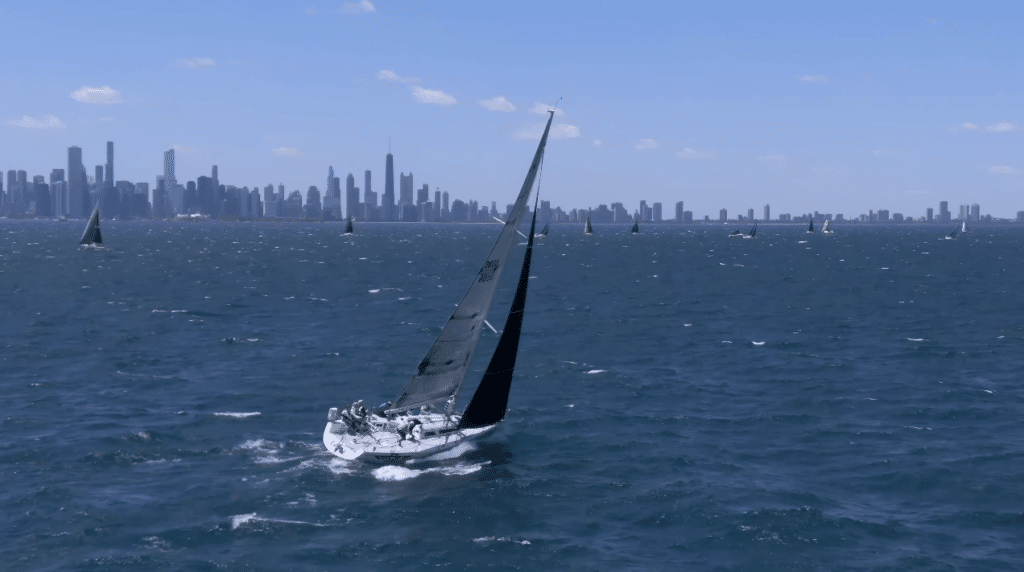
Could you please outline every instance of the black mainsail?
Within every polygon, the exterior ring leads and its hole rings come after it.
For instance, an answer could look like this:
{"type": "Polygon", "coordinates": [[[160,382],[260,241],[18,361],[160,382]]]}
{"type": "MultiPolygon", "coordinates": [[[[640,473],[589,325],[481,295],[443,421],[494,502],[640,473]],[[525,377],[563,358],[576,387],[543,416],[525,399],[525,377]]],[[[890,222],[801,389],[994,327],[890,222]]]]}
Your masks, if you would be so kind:
{"type": "Polygon", "coordinates": [[[638,219],[635,218],[633,224],[631,231],[631,233],[639,233],[639,228],[638,219]]]}
{"type": "Polygon", "coordinates": [[[542,159],[554,113],[551,111],[540,142],[518,197],[495,243],[474,280],[439,335],[420,362],[416,373],[386,413],[398,413],[422,406],[446,402],[445,412],[451,413],[463,384],[501,275],[515,241],[542,159]]]}
{"type": "Polygon", "coordinates": [[[806,231],[809,233],[813,233],[814,231],[813,217],[809,217],[810,221],[808,230],[806,231]]]}
{"type": "Polygon", "coordinates": [[[587,216],[586,221],[584,232],[584,233],[588,235],[593,234],[593,231],[589,216],[587,216]]]}
{"type": "Polygon", "coordinates": [[[79,244],[85,245],[92,244],[102,244],[102,238],[99,223],[99,208],[96,206],[90,217],[79,244]]]}
{"type": "Polygon", "coordinates": [[[344,234],[349,235],[354,234],[353,222],[350,214],[347,220],[346,225],[344,230],[344,234]]]}

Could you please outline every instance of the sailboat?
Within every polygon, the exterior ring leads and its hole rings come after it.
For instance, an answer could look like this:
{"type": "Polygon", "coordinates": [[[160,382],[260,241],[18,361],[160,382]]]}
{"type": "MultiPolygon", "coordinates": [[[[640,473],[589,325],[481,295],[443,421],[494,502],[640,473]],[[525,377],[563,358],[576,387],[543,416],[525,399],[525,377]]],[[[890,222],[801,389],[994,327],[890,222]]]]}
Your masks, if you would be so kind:
{"type": "Polygon", "coordinates": [[[753,227],[750,229],[749,233],[745,235],[741,235],[745,239],[752,239],[755,237],[757,228],[757,224],[755,223],[753,227]]]}
{"type": "Polygon", "coordinates": [[[832,227],[831,220],[826,219],[823,224],[821,231],[821,233],[826,235],[830,235],[834,234],[834,230],[832,227]]]}
{"type": "Polygon", "coordinates": [[[956,238],[959,229],[958,227],[954,227],[952,231],[944,238],[947,240],[952,240],[956,238]]]}
{"type": "Polygon", "coordinates": [[[354,235],[353,221],[351,215],[347,219],[345,228],[343,236],[350,236],[354,235]]]}
{"type": "Polygon", "coordinates": [[[330,409],[323,439],[326,449],[338,457],[350,460],[359,458],[373,462],[396,462],[425,457],[451,449],[462,443],[491,432],[503,421],[506,413],[524,313],[536,221],[536,200],[524,258],[514,298],[502,333],[481,381],[465,410],[460,414],[454,410],[498,284],[516,238],[542,159],[554,113],[551,112],[536,152],[516,201],[497,239],[464,296],[417,368],[416,372],[397,398],[376,410],[367,411],[359,401],[340,413],[336,407],[330,409]]]}
{"type": "Polygon", "coordinates": [[[967,221],[966,219],[962,221],[960,232],[964,233],[968,232],[968,228],[967,221]]]}
{"type": "Polygon", "coordinates": [[[545,225],[540,232],[535,235],[535,238],[542,238],[548,236],[549,232],[549,226],[550,225],[546,224],[545,225]]]}
{"type": "Polygon", "coordinates": [[[809,217],[810,221],[807,233],[814,233],[814,230],[813,217],[809,217]]]}
{"type": "Polygon", "coordinates": [[[98,204],[94,209],[89,219],[85,230],[80,240],[80,245],[87,249],[103,249],[102,243],[102,239],[99,222],[99,209],[98,204]]]}
{"type": "Polygon", "coordinates": [[[638,220],[639,219],[635,218],[631,229],[631,233],[635,233],[633,234],[639,233],[639,227],[638,220]]]}
{"type": "Polygon", "coordinates": [[[586,221],[584,232],[584,234],[589,236],[593,234],[593,230],[589,216],[587,216],[586,221]]]}

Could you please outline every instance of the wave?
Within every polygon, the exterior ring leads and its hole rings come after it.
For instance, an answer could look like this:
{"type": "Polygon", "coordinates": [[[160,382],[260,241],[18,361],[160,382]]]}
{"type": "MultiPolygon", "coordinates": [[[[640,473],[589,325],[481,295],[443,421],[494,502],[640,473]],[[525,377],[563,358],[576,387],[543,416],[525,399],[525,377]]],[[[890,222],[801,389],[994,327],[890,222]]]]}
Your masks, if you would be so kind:
{"type": "Polygon", "coordinates": [[[212,415],[220,417],[227,417],[239,419],[261,416],[263,414],[260,412],[214,412],[212,415]]]}

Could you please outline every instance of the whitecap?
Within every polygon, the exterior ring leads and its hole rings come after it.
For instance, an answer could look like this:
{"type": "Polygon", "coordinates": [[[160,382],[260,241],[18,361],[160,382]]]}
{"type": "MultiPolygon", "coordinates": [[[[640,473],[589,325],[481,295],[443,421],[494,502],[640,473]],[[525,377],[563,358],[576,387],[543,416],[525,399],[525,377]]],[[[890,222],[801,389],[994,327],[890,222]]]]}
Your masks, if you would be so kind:
{"type": "Polygon", "coordinates": [[[383,482],[392,481],[402,481],[417,477],[425,471],[421,470],[409,469],[404,467],[388,465],[373,470],[371,474],[378,480],[383,482]]]}
{"type": "Polygon", "coordinates": [[[481,537],[473,539],[473,542],[481,543],[504,542],[509,542],[514,544],[527,545],[532,544],[527,540],[516,540],[509,537],[481,537]]]}
{"type": "Polygon", "coordinates": [[[805,244],[808,242],[806,241],[798,241],[798,244],[805,244]]]}
{"type": "Polygon", "coordinates": [[[758,342],[759,341],[752,341],[752,344],[756,346],[764,346],[766,342],[762,341],[758,342]]]}
{"type": "Polygon", "coordinates": [[[238,418],[239,419],[260,416],[262,412],[214,412],[213,416],[224,417],[238,418]]]}
{"type": "Polygon", "coordinates": [[[906,340],[914,342],[924,342],[927,340],[923,338],[906,338],[906,340]]]}
{"type": "Polygon", "coordinates": [[[290,524],[321,527],[327,526],[323,524],[294,520],[278,519],[258,517],[255,513],[236,515],[231,517],[232,527],[232,531],[243,526],[258,522],[267,522],[283,524],[290,524]]]}
{"type": "Polygon", "coordinates": [[[726,341],[722,341],[723,344],[732,344],[732,341],[724,340],[726,341]]]}
{"type": "Polygon", "coordinates": [[[608,370],[600,369],[593,369],[586,372],[584,373],[589,374],[597,374],[606,372],[608,370]]]}
{"type": "Polygon", "coordinates": [[[380,289],[372,289],[367,292],[371,293],[379,293],[380,291],[380,289]]]}
{"type": "Polygon", "coordinates": [[[693,325],[689,323],[684,323],[683,326],[686,327],[690,327],[693,325]]]}

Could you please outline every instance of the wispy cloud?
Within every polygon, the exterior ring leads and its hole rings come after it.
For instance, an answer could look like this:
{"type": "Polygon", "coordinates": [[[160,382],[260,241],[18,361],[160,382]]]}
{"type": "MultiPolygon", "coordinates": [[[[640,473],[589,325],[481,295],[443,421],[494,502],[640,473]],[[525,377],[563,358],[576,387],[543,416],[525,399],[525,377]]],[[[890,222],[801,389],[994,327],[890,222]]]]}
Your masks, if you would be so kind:
{"type": "Polygon", "coordinates": [[[199,58],[187,59],[179,59],[180,64],[193,69],[216,66],[216,62],[212,58],[206,57],[197,57],[199,58]]]}
{"type": "Polygon", "coordinates": [[[114,122],[116,118],[110,117],[100,117],[98,120],[101,122],[114,122]]]}
{"type": "Polygon", "coordinates": [[[7,124],[13,126],[29,129],[64,129],[66,126],[60,119],[53,115],[45,115],[40,119],[36,119],[26,115],[21,118],[14,120],[9,120],[7,124]]]}
{"type": "Polygon", "coordinates": [[[648,150],[657,148],[659,145],[657,141],[651,138],[647,138],[640,141],[635,147],[639,150],[648,150]]]}
{"type": "Polygon", "coordinates": [[[372,13],[376,11],[375,7],[369,0],[362,0],[358,2],[344,2],[340,10],[344,13],[354,14],[355,13],[372,13]]]}
{"type": "MultiPolygon", "coordinates": [[[[535,102],[534,106],[530,111],[531,113],[542,114],[546,114],[552,109],[552,105],[544,104],[539,102],[535,102]]],[[[555,116],[558,117],[562,117],[567,114],[561,109],[554,108],[555,116]]]]}
{"type": "Polygon", "coordinates": [[[969,131],[978,130],[979,126],[976,124],[968,122],[966,122],[962,124],[963,129],[969,131]]]}
{"type": "MultiPolygon", "coordinates": [[[[549,139],[566,139],[579,138],[581,134],[577,125],[564,124],[553,124],[549,132],[549,139]]],[[[523,140],[537,140],[542,136],[545,125],[543,122],[521,130],[515,133],[514,138],[523,140]]]]}
{"type": "Polygon", "coordinates": [[[1022,173],[1020,170],[1007,166],[1003,165],[1001,166],[993,166],[989,168],[989,172],[997,174],[1014,175],[1022,173]]]}
{"type": "Polygon", "coordinates": [[[173,145],[172,147],[176,153],[188,154],[192,154],[196,152],[197,148],[195,147],[189,147],[178,145],[173,145]]]}
{"type": "Polygon", "coordinates": [[[298,149],[295,148],[281,147],[271,149],[271,151],[276,155],[281,156],[288,156],[295,157],[303,155],[298,149]]]}
{"type": "Polygon", "coordinates": [[[710,159],[713,157],[713,153],[706,151],[701,151],[688,147],[677,153],[677,157],[684,159],[691,159],[695,160],[702,159],[710,159]]]}
{"type": "Polygon", "coordinates": [[[828,81],[827,76],[821,75],[801,75],[796,77],[802,82],[815,83],[824,83],[828,81]]]}
{"type": "Polygon", "coordinates": [[[413,83],[417,82],[419,80],[416,78],[411,78],[399,76],[398,74],[391,70],[381,70],[377,76],[379,80],[413,83]]]}
{"type": "Polygon", "coordinates": [[[1015,124],[1007,122],[1002,122],[997,124],[993,125],[987,127],[986,130],[992,132],[999,132],[1012,131],[1017,129],[1017,126],[1015,124]]]}
{"type": "Polygon", "coordinates": [[[479,102],[481,106],[491,111],[504,112],[512,112],[516,111],[515,106],[503,96],[499,96],[489,100],[484,100],[479,102]]]}
{"type": "Polygon", "coordinates": [[[114,104],[122,102],[121,93],[107,86],[96,88],[84,86],[76,91],[71,92],[70,97],[82,103],[95,104],[114,104]]]}
{"type": "Polygon", "coordinates": [[[452,105],[458,102],[454,97],[439,90],[430,90],[417,86],[413,86],[413,94],[416,100],[421,103],[444,105],[452,105]]]}
{"type": "Polygon", "coordinates": [[[596,147],[600,147],[604,145],[603,141],[599,139],[595,139],[593,143],[593,145],[596,147]]]}
{"type": "Polygon", "coordinates": [[[782,155],[776,154],[772,154],[768,155],[758,156],[757,159],[761,164],[777,165],[782,163],[786,161],[786,157],[782,155]]]}

